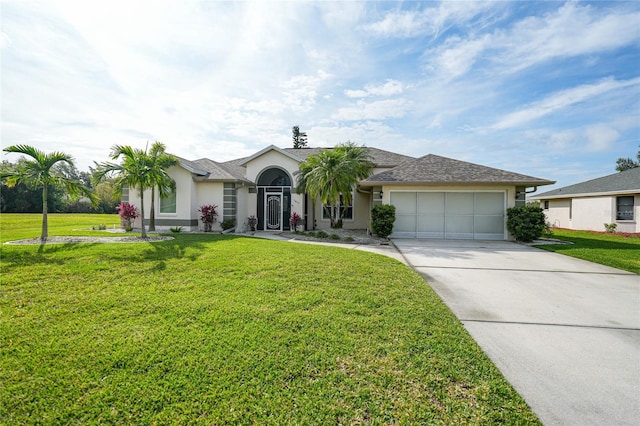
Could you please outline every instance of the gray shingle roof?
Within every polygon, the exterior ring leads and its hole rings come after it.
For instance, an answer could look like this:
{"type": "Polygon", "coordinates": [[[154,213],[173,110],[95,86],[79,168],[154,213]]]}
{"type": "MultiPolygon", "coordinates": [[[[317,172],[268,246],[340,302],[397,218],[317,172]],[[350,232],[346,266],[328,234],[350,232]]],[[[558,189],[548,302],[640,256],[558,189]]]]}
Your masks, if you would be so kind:
{"type": "Polygon", "coordinates": [[[621,192],[619,193],[640,192],[640,167],[632,169],[579,183],[543,193],[529,198],[533,199],[558,198],[570,197],[576,195],[611,193],[621,192]]]}
{"type": "Polygon", "coordinates": [[[506,183],[527,186],[551,185],[555,182],[539,178],[453,159],[431,154],[419,158],[407,160],[390,170],[379,173],[363,181],[362,184],[369,186],[392,183],[415,184],[502,184],[506,183]]]}
{"type": "MultiPolygon", "coordinates": [[[[394,167],[409,159],[415,159],[412,157],[372,147],[365,147],[371,158],[371,161],[378,167],[394,167]]],[[[334,148],[304,148],[300,149],[288,148],[284,148],[285,151],[297,157],[303,162],[310,154],[317,154],[323,150],[331,150],[334,148]]]]}
{"type": "Polygon", "coordinates": [[[236,181],[240,181],[249,182],[244,176],[244,172],[233,167],[222,164],[206,158],[204,158],[192,161],[177,157],[184,168],[197,175],[202,177],[203,180],[220,181],[227,181],[231,182],[236,181]]]}

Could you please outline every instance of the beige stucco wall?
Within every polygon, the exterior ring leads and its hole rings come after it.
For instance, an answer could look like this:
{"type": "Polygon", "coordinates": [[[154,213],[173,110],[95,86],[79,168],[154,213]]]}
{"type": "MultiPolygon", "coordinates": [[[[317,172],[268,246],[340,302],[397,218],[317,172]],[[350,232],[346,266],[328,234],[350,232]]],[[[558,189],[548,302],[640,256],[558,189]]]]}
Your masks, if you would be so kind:
{"type": "MultiPolygon", "coordinates": [[[[187,230],[191,230],[190,224],[193,220],[198,218],[197,209],[199,208],[196,191],[196,187],[193,183],[192,176],[190,172],[181,167],[175,166],[166,171],[176,181],[176,213],[160,213],[160,200],[156,189],[156,194],[154,202],[156,225],[156,230],[167,230],[173,226],[182,226],[187,230]]],[[[135,205],[140,211],[141,205],[141,201],[137,189],[129,188],[129,203],[135,205]]],[[[147,189],[144,193],[145,220],[149,220],[151,208],[151,191],[147,189]]],[[[135,222],[135,227],[140,227],[140,217],[135,222]]]]}
{"type": "MultiPolygon", "coordinates": [[[[275,150],[270,150],[246,163],[246,178],[256,183],[262,172],[272,168],[279,168],[287,172],[291,180],[292,185],[291,192],[291,211],[298,213],[302,218],[304,210],[304,196],[295,193],[295,187],[297,180],[296,172],[298,171],[299,162],[294,159],[275,150]]],[[[247,219],[250,215],[258,215],[257,208],[257,193],[247,193],[246,203],[242,206],[238,205],[238,212],[239,219],[238,223],[242,223],[246,225],[247,219]]]]}
{"type": "MultiPolygon", "coordinates": [[[[199,210],[201,206],[211,204],[217,206],[218,217],[213,225],[212,230],[216,231],[221,230],[220,223],[222,219],[224,202],[224,182],[196,182],[195,188],[196,190],[195,203],[192,207],[191,213],[192,217],[199,219],[200,215],[199,210]]],[[[202,222],[198,220],[198,230],[204,230],[202,222]]]]}
{"type": "MultiPolygon", "coordinates": [[[[549,223],[554,227],[582,230],[605,231],[604,223],[617,223],[617,232],[626,232],[635,233],[640,232],[640,195],[634,195],[634,221],[622,221],[616,220],[616,196],[605,195],[607,196],[598,196],[584,197],[569,199],[553,199],[549,200],[549,209],[545,210],[545,214],[549,223]]],[[[544,207],[544,200],[541,200],[541,206],[544,207]]]]}
{"type": "Polygon", "coordinates": [[[257,177],[264,171],[275,166],[287,171],[291,179],[293,187],[295,184],[295,178],[294,174],[298,169],[299,162],[275,150],[271,150],[252,160],[246,164],[246,178],[253,182],[257,182],[257,177]]]}
{"type": "MultiPolygon", "coordinates": [[[[353,219],[343,219],[343,229],[356,229],[358,230],[369,229],[370,225],[371,197],[370,193],[363,193],[356,191],[354,192],[353,209],[353,219]]],[[[313,209],[313,213],[315,220],[316,229],[326,230],[331,228],[331,223],[329,219],[323,219],[322,208],[319,198],[314,204],[313,209]]],[[[312,230],[312,227],[307,228],[312,230]]]]}

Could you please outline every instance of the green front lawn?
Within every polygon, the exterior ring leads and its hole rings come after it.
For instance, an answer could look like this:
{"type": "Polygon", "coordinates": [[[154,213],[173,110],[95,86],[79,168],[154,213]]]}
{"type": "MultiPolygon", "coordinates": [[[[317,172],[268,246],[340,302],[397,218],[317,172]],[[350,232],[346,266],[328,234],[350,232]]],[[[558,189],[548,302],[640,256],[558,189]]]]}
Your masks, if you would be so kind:
{"type": "Polygon", "coordinates": [[[625,236],[617,234],[608,234],[585,231],[578,231],[553,229],[553,237],[561,240],[573,242],[575,244],[543,245],[537,246],[540,248],[597,263],[640,274],[640,237],[636,236],[625,236]]]}
{"type": "MultiPolygon", "coordinates": [[[[396,424],[538,424],[538,420],[442,302],[415,272],[391,258],[349,249],[263,240],[235,236],[177,234],[173,240],[158,243],[1,246],[0,339],[0,424],[10,424],[396,424]]],[[[81,215],[53,216],[51,236],[89,228],[99,216],[81,215]]],[[[26,215],[1,215],[2,240],[39,236],[38,215],[27,231],[14,225],[26,215]]]]}

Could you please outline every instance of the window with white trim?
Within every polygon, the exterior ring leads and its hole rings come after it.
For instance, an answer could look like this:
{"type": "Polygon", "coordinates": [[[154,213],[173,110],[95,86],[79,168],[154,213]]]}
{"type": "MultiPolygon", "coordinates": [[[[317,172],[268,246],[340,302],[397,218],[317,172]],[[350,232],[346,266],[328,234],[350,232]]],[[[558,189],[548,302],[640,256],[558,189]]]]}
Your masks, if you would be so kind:
{"type": "MultiPolygon", "coordinates": [[[[349,204],[345,204],[343,200],[343,196],[340,194],[340,200],[336,207],[339,209],[339,219],[348,220],[353,220],[353,206],[354,194],[352,191],[351,196],[351,201],[349,204]]],[[[330,205],[324,204],[322,211],[322,220],[330,220],[331,209],[330,205]]]]}
{"type": "Polygon", "coordinates": [[[165,197],[160,197],[160,213],[168,213],[166,214],[176,213],[176,193],[177,192],[173,191],[165,197]]]}
{"type": "Polygon", "coordinates": [[[634,196],[617,196],[616,199],[616,220],[634,220],[634,196]]]}

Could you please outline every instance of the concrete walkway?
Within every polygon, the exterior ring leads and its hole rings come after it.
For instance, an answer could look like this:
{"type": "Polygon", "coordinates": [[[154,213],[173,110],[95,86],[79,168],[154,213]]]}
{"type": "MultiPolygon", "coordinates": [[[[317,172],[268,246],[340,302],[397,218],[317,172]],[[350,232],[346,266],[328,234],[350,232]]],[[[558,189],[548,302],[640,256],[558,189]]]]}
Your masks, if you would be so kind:
{"type": "Polygon", "coordinates": [[[508,242],[492,242],[394,239],[394,243],[409,265],[419,272],[450,308],[507,379],[524,398],[545,425],[638,425],[640,421],[640,276],[619,270],[530,247],[508,242]]]}
{"type": "Polygon", "coordinates": [[[364,244],[337,242],[309,241],[294,239],[277,232],[256,231],[253,236],[255,237],[267,239],[293,242],[305,244],[312,244],[330,246],[364,251],[376,253],[391,257],[403,263],[407,264],[407,263],[404,257],[393,244],[384,245],[376,244],[364,244]]]}

